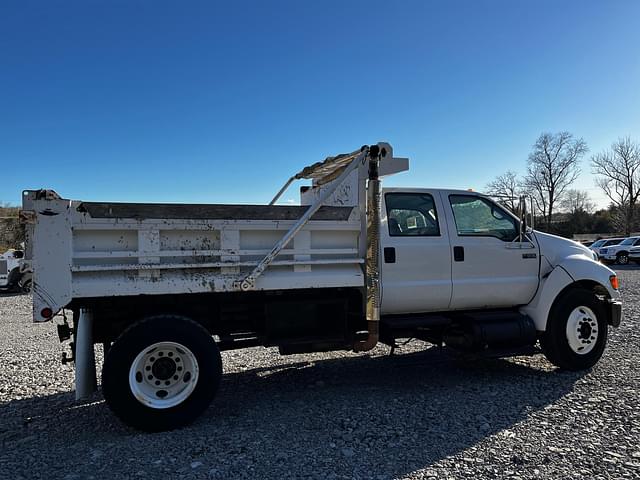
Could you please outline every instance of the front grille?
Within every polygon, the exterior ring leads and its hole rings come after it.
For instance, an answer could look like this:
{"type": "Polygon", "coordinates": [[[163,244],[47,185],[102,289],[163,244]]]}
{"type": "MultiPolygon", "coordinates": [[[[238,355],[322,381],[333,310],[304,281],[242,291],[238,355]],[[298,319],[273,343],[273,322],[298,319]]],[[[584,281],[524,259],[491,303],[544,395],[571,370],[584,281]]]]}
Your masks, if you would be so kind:
{"type": "Polygon", "coordinates": [[[0,275],[6,275],[7,273],[7,261],[5,260],[0,260],[0,275]]]}

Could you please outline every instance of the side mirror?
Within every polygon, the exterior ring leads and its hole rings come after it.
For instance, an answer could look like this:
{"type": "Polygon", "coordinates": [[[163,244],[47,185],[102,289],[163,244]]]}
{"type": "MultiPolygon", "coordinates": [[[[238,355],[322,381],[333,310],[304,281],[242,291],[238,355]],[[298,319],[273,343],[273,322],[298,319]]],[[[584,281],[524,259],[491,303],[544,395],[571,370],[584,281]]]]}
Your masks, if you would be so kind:
{"type": "Polygon", "coordinates": [[[498,220],[502,220],[505,218],[502,212],[494,207],[495,206],[492,206],[491,211],[492,216],[496,219],[498,220]]]}
{"type": "Polygon", "coordinates": [[[522,195],[520,198],[519,206],[520,214],[520,230],[519,241],[521,242],[525,240],[527,229],[527,219],[526,196],[522,195]]]}

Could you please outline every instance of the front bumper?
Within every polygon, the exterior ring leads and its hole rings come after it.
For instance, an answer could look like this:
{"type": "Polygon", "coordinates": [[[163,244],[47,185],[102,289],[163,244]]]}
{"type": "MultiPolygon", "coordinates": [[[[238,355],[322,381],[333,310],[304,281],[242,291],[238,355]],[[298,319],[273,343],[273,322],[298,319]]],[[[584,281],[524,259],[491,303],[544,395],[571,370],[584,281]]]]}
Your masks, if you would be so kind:
{"type": "Polygon", "coordinates": [[[622,318],[622,302],[618,301],[619,300],[608,299],[609,313],[609,321],[608,323],[614,327],[618,327],[620,325],[622,318]]]}

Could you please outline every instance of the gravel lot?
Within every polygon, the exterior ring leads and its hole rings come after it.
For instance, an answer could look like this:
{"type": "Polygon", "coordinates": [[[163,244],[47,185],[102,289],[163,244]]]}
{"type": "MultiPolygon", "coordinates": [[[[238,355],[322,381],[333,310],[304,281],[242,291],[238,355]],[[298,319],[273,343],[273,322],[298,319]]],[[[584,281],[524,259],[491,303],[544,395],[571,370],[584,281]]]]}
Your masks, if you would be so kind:
{"type": "Polygon", "coordinates": [[[3,327],[0,343],[0,479],[9,478],[323,478],[590,478],[640,478],[640,269],[632,267],[620,271],[625,303],[625,318],[621,327],[612,331],[604,359],[589,373],[556,372],[543,357],[470,361],[415,341],[388,358],[388,348],[380,347],[368,355],[333,353],[281,357],[272,349],[252,349],[224,353],[225,376],[220,393],[208,411],[193,425],[178,431],[145,435],[127,428],[111,415],[100,394],[81,404],[74,402],[72,366],[60,364],[61,347],[52,324],[30,324],[30,298],[25,296],[0,296],[0,321],[3,327]]]}

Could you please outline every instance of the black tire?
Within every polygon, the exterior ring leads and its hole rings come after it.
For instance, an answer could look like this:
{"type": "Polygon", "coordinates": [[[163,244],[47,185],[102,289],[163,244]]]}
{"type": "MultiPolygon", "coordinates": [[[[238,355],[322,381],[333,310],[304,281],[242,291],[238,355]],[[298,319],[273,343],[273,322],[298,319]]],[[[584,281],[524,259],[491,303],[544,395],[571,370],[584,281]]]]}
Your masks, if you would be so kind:
{"type": "Polygon", "coordinates": [[[629,263],[629,259],[628,254],[627,252],[621,252],[617,254],[615,263],[621,265],[626,265],[629,263]]]}
{"type": "Polygon", "coordinates": [[[29,279],[20,285],[21,292],[27,294],[31,293],[32,284],[32,280],[29,279]]]}
{"type": "Polygon", "coordinates": [[[28,274],[23,275],[18,284],[19,288],[22,293],[28,294],[31,292],[32,286],[32,276],[29,272],[28,274]]]}
{"type": "Polygon", "coordinates": [[[110,408],[124,423],[137,429],[150,432],[171,430],[191,423],[208,407],[217,392],[222,374],[222,362],[219,349],[208,331],[196,322],[184,317],[172,315],[161,315],[147,318],[130,326],[121,334],[108,351],[102,371],[102,390],[106,401],[110,408]],[[145,351],[148,347],[159,342],[174,342],[183,346],[190,350],[197,361],[198,377],[193,390],[180,404],[166,408],[154,408],[146,405],[136,398],[129,383],[130,369],[138,355],[145,351]]]}
{"type": "Polygon", "coordinates": [[[19,283],[21,275],[18,266],[9,272],[7,283],[7,287],[9,291],[16,292],[20,292],[19,283]]]}
{"type": "Polygon", "coordinates": [[[576,371],[587,369],[596,364],[603,354],[607,340],[608,326],[606,312],[603,306],[603,302],[598,299],[594,293],[588,290],[575,288],[564,293],[561,298],[557,299],[550,312],[547,324],[547,328],[540,340],[543,351],[549,361],[562,369],[576,371]],[[577,353],[570,346],[566,330],[570,315],[576,309],[581,306],[586,307],[592,311],[596,317],[598,335],[592,350],[584,354],[577,353]]]}

